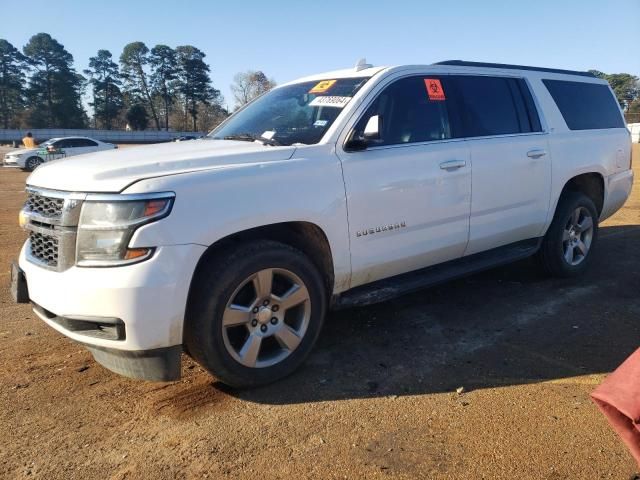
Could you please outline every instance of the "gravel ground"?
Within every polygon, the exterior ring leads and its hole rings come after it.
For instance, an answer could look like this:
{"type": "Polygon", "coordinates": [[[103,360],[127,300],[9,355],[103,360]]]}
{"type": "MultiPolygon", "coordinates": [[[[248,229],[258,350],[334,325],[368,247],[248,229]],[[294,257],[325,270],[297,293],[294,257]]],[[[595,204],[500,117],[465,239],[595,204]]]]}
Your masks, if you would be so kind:
{"type": "MultiPolygon", "coordinates": [[[[274,385],[251,391],[229,391],[186,358],[181,381],[164,384],[133,381],[117,376],[97,365],[86,351],[40,322],[26,305],[13,305],[8,292],[10,259],[16,257],[25,234],[16,226],[26,175],[18,170],[0,169],[0,477],[57,479],[290,478],[403,478],[570,479],[627,478],[638,468],[589,399],[589,393],[640,344],[640,189],[638,183],[626,207],[603,225],[597,258],[587,276],[576,280],[545,279],[530,260],[463,279],[379,305],[331,314],[313,355],[296,374],[274,385]]],[[[636,176],[640,175],[640,155],[635,155],[636,176]]]]}

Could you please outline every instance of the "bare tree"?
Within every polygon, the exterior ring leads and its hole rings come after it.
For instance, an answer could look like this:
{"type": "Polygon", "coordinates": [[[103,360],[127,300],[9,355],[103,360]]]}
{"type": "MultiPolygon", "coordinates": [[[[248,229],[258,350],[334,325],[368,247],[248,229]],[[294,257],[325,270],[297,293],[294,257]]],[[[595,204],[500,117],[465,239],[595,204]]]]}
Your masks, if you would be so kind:
{"type": "Polygon", "coordinates": [[[234,77],[234,83],[230,86],[236,101],[236,108],[240,107],[266,92],[276,86],[276,82],[272,79],[270,79],[261,71],[255,71],[249,70],[249,71],[237,73],[234,77]]]}

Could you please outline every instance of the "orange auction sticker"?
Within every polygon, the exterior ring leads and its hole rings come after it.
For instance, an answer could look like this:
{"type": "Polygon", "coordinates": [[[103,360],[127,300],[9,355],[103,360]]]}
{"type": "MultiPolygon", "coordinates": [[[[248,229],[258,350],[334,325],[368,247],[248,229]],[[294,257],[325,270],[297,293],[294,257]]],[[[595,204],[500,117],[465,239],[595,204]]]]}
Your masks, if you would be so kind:
{"type": "Polygon", "coordinates": [[[309,92],[310,93],[324,93],[328,91],[336,82],[336,80],[323,80],[316,84],[309,92]]]}
{"type": "Polygon", "coordinates": [[[442,101],[446,100],[445,94],[439,79],[428,79],[424,79],[424,80],[427,91],[429,99],[435,101],[442,101]]]}

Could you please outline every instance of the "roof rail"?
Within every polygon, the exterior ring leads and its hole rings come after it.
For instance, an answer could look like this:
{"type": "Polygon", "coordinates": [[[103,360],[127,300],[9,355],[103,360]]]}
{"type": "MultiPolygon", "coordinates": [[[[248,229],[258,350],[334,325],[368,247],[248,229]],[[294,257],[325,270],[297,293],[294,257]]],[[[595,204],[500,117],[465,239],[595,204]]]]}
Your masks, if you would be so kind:
{"type": "Polygon", "coordinates": [[[596,77],[592,73],[583,71],[576,71],[550,68],[505,64],[493,63],[475,62],[459,60],[448,60],[434,63],[434,65],[466,66],[473,67],[478,67],[502,69],[524,70],[535,71],[564,74],[583,76],[590,77],[596,77]]]}

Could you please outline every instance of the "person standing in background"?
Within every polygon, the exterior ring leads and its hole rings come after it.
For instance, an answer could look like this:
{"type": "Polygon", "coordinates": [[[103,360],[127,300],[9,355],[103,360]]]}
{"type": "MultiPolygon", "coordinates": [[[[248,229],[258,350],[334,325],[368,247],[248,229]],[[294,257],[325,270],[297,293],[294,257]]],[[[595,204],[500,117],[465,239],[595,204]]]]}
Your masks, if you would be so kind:
{"type": "Polygon", "coordinates": [[[27,148],[34,148],[38,145],[37,144],[31,132],[28,132],[24,138],[22,140],[23,145],[27,148]]]}

